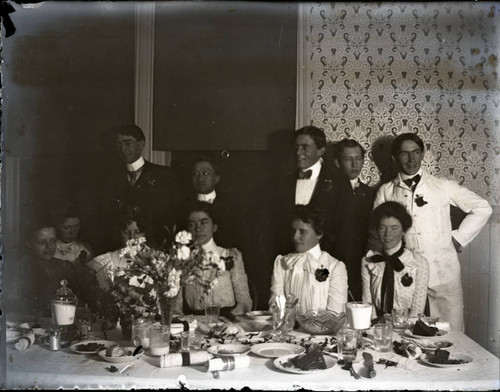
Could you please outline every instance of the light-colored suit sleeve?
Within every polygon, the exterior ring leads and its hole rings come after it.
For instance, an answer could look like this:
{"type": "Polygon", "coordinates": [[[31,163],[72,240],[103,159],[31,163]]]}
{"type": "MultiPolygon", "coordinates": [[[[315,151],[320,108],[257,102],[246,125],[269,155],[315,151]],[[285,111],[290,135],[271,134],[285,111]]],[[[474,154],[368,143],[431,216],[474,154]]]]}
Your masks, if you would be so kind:
{"type": "Polygon", "coordinates": [[[348,286],[347,271],[344,263],[338,260],[331,272],[332,276],[330,280],[330,284],[328,294],[327,309],[334,312],[338,314],[343,312],[343,305],[347,302],[348,292],[348,286]]]}
{"type": "Polygon", "coordinates": [[[457,230],[452,230],[452,236],[464,247],[470,243],[479,233],[488,220],[492,213],[492,209],[489,203],[475,193],[460,185],[456,181],[447,180],[445,183],[446,190],[451,204],[459,208],[467,214],[457,230]]]}
{"type": "Polygon", "coordinates": [[[273,305],[274,300],[277,295],[284,295],[284,270],[282,266],[282,256],[278,255],[275,260],[274,263],[273,273],[271,283],[270,297],[269,302],[269,306],[273,305]]]}

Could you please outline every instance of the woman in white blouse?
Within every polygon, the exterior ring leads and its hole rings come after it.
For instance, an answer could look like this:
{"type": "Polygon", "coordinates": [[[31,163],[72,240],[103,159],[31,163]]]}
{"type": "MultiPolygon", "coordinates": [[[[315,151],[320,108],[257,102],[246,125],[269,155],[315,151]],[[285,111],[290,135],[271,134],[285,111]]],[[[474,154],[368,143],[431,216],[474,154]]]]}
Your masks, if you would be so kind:
{"type": "Polygon", "coordinates": [[[192,235],[194,241],[201,245],[204,251],[214,260],[218,260],[220,270],[216,277],[212,270],[204,272],[213,275],[214,280],[210,295],[204,295],[203,288],[196,284],[187,284],[182,293],[183,300],[186,313],[204,313],[206,301],[210,301],[221,307],[221,314],[228,312],[234,315],[244,314],[252,309],[252,301],[249,291],[248,279],[245,270],[241,252],[234,248],[226,249],[218,246],[214,240],[217,230],[217,218],[214,214],[212,205],[206,202],[199,201],[191,203],[188,209],[187,224],[187,229],[192,235]]]}
{"type": "Polygon", "coordinates": [[[296,252],[283,256],[279,255],[275,260],[272,279],[270,304],[273,304],[276,295],[293,295],[299,299],[297,310],[298,314],[302,314],[310,310],[321,311],[332,311],[338,314],[343,311],[343,306],[347,301],[348,286],[347,281],[347,272],[344,263],[334,258],[326,252],[321,250],[319,242],[323,235],[324,220],[321,214],[306,205],[297,205],[294,210],[292,222],[292,238],[296,252]]]}
{"type": "Polygon", "coordinates": [[[405,248],[403,237],[405,233],[412,225],[412,218],[403,205],[397,202],[389,201],[380,205],[373,210],[371,218],[371,224],[376,230],[383,247],[382,253],[369,251],[363,259],[361,268],[362,286],[362,296],[363,302],[368,302],[373,304],[372,318],[380,318],[385,313],[391,313],[393,308],[404,308],[409,309],[409,317],[415,317],[424,312],[427,295],[429,272],[428,262],[424,257],[405,248]]]}

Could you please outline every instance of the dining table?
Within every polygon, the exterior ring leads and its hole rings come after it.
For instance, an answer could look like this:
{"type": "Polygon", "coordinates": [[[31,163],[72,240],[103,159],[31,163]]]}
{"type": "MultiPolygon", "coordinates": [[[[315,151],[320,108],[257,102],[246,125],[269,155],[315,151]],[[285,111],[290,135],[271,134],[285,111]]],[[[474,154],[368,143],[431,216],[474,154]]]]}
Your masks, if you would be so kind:
{"type": "MultiPolygon", "coordinates": [[[[83,354],[75,352],[68,348],[52,351],[48,345],[38,341],[25,350],[17,350],[13,344],[6,344],[6,389],[183,389],[202,390],[219,389],[224,390],[249,388],[253,390],[466,390],[499,390],[499,359],[463,333],[458,331],[447,331],[444,338],[453,345],[446,349],[453,355],[468,356],[472,361],[463,365],[436,367],[417,359],[410,359],[398,354],[392,350],[388,352],[378,352],[373,348],[371,330],[366,330],[364,336],[364,343],[351,367],[362,375],[363,352],[372,354],[376,376],[355,377],[339,363],[336,353],[327,353],[333,360],[329,369],[299,373],[288,371],[276,365],[276,358],[259,355],[257,350],[248,352],[249,364],[244,368],[215,372],[209,371],[206,364],[192,366],[160,367],[160,357],[153,356],[147,351],[126,368],[121,364],[112,364],[95,354],[83,354]],[[111,364],[124,371],[113,371],[111,364]]],[[[312,335],[299,328],[290,332],[289,342],[294,343],[331,341],[331,335],[312,335]]],[[[119,326],[106,332],[106,339],[123,345],[131,345],[123,340],[119,326]]],[[[247,332],[252,321],[239,316],[234,323],[238,324],[247,332]]],[[[93,339],[104,339],[103,333],[96,324],[90,332],[93,339]]],[[[404,341],[405,331],[393,331],[393,341],[404,341]]],[[[210,346],[209,336],[203,331],[204,349],[210,346]]],[[[252,347],[254,334],[244,343],[252,347]]],[[[219,341],[224,344],[230,341],[219,341]]],[[[265,330],[273,327],[268,325],[265,330]]]]}

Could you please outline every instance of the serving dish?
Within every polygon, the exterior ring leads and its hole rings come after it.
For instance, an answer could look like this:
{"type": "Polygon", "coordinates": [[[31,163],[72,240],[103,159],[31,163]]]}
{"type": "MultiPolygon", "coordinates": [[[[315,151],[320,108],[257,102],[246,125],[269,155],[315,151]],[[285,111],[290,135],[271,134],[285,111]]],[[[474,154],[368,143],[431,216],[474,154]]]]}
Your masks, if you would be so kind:
{"type": "Polygon", "coordinates": [[[301,346],[294,344],[290,343],[268,342],[270,343],[264,343],[253,345],[251,349],[251,352],[257,355],[268,358],[277,358],[286,355],[296,355],[305,352],[305,348],[301,346]]]}
{"type": "Polygon", "coordinates": [[[297,354],[293,354],[289,355],[281,356],[274,360],[274,366],[279,369],[286,372],[297,374],[308,374],[322,372],[331,369],[337,362],[336,360],[328,356],[323,355],[326,366],[326,369],[317,369],[303,370],[292,365],[291,362],[288,366],[284,364],[289,362],[288,360],[297,356],[297,354]]]}
{"type": "Polygon", "coordinates": [[[100,352],[103,348],[104,350],[110,346],[117,344],[107,340],[88,340],[86,341],[81,341],[73,344],[69,347],[72,352],[79,354],[96,354],[100,352]],[[90,348],[89,349],[88,345],[95,346],[90,348]]]}
{"type": "Polygon", "coordinates": [[[250,346],[236,343],[236,344],[229,343],[231,344],[221,344],[209,347],[206,351],[211,354],[218,357],[231,356],[241,356],[246,355],[250,352],[251,348],[250,346]]]}
{"type": "Polygon", "coordinates": [[[136,354],[137,355],[132,355],[136,349],[136,347],[124,347],[124,349],[128,351],[130,355],[126,356],[116,357],[107,356],[106,353],[107,349],[104,349],[98,352],[98,355],[103,359],[108,362],[115,363],[124,363],[131,362],[131,361],[139,359],[144,353],[144,349],[140,349],[136,354]]]}

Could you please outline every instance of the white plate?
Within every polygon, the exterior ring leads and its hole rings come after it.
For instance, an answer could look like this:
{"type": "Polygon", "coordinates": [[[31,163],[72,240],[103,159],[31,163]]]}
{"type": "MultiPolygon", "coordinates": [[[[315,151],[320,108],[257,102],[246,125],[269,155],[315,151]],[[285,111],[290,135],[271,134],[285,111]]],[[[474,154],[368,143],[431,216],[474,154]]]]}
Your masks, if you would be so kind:
{"type": "Polygon", "coordinates": [[[426,339],[433,340],[443,338],[448,332],[444,330],[439,330],[435,336],[429,336],[417,335],[413,334],[411,330],[407,329],[403,332],[408,336],[417,339],[426,339]]]}
{"type": "MultiPolygon", "coordinates": [[[[129,355],[131,356],[116,357],[112,357],[106,356],[106,349],[102,349],[104,350],[99,351],[98,355],[103,359],[109,362],[114,363],[126,363],[140,358],[144,352],[142,348],[135,356],[129,355]]],[[[136,348],[137,347],[124,347],[124,349],[129,351],[133,353],[136,348]]]]}
{"type": "Polygon", "coordinates": [[[301,374],[308,374],[320,372],[327,370],[331,368],[336,364],[336,360],[328,356],[323,356],[325,361],[326,369],[320,369],[302,370],[293,366],[289,367],[285,367],[284,364],[291,358],[295,357],[298,354],[293,354],[291,355],[287,355],[279,357],[274,360],[274,365],[279,369],[290,373],[301,374]]]}
{"type": "Polygon", "coordinates": [[[102,350],[102,348],[98,348],[93,350],[87,350],[86,351],[84,347],[81,347],[90,343],[94,343],[102,345],[106,348],[112,345],[115,345],[116,343],[111,341],[103,340],[89,340],[87,341],[83,341],[75,343],[69,347],[71,351],[72,351],[78,354],[96,354],[102,350]]]}
{"type": "Polygon", "coordinates": [[[241,344],[233,344],[222,344],[209,347],[207,351],[211,354],[218,357],[229,356],[240,356],[247,355],[251,350],[250,346],[241,344]]]}
{"type": "Polygon", "coordinates": [[[457,359],[465,361],[465,363],[457,364],[444,364],[429,362],[427,357],[431,354],[425,354],[420,357],[421,361],[426,364],[435,367],[442,368],[457,367],[467,365],[473,361],[474,360],[470,357],[466,355],[462,354],[452,354],[449,359],[457,359]]]}
{"type": "Polygon", "coordinates": [[[247,313],[249,317],[250,318],[255,320],[268,321],[272,321],[272,319],[273,317],[271,312],[269,311],[251,311],[247,313]]]}
{"type": "Polygon", "coordinates": [[[197,327],[198,331],[202,333],[207,335],[212,332],[214,337],[226,337],[237,334],[246,332],[243,328],[237,324],[220,322],[221,323],[208,323],[198,322],[197,327]],[[232,333],[233,330],[237,333],[232,333]]]}
{"type": "Polygon", "coordinates": [[[305,352],[305,348],[301,346],[290,343],[268,342],[270,343],[263,343],[252,346],[251,351],[255,354],[263,357],[270,358],[276,358],[281,357],[287,355],[296,355],[305,352]]]}

